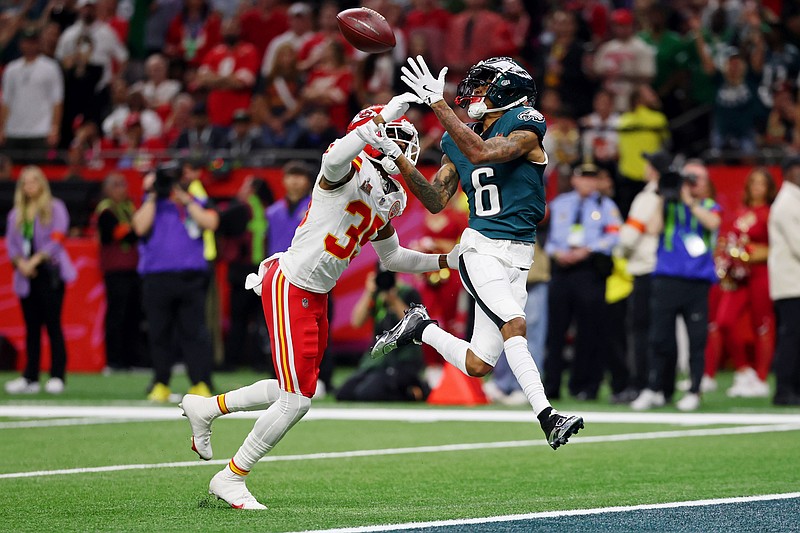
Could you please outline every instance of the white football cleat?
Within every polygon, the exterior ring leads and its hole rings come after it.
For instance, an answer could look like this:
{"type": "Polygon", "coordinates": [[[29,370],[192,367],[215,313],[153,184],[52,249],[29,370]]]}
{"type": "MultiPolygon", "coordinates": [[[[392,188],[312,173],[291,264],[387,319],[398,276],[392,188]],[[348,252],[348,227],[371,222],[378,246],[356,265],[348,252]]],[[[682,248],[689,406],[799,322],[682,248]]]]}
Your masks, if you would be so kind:
{"type": "Polygon", "coordinates": [[[662,392],[658,392],[648,389],[644,389],[634,401],[629,404],[631,408],[636,411],[643,411],[658,407],[664,406],[666,402],[662,392]]]}
{"type": "Polygon", "coordinates": [[[245,482],[244,477],[236,475],[227,466],[215,475],[210,482],[209,487],[209,493],[217,498],[226,502],[234,509],[251,510],[263,510],[268,508],[257,501],[247,488],[245,482]]]}
{"type": "Polygon", "coordinates": [[[11,395],[20,394],[38,394],[40,391],[40,387],[39,382],[29,382],[25,377],[20,377],[7,382],[6,381],[4,388],[6,393],[11,395]]]}
{"type": "Polygon", "coordinates": [[[676,404],[677,409],[684,412],[695,411],[700,407],[700,395],[693,393],[688,393],[682,397],[676,404]]]}
{"type": "Polygon", "coordinates": [[[192,431],[192,450],[196,452],[200,458],[207,461],[213,457],[211,442],[211,425],[214,419],[221,414],[215,398],[207,398],[202,396],[191,394],[186,394],[179,405],[190,424],[192,431]]]}
{"type": "Polygon", "coordinates": [[[47,393],[55,395],[62,394],[65,389],[65,385],[62,379],[55,377],[51,377],[46,383],[44,388],[47,393]]]}

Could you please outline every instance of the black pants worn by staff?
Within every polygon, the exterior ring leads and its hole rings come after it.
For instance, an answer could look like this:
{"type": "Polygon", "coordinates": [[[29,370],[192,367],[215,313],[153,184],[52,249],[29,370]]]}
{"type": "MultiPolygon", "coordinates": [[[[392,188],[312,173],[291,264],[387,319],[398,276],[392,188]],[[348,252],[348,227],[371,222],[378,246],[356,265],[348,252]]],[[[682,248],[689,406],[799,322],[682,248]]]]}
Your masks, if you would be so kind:
{"type": "Polygon", "coordinates": [[[648,387],[650,352],[649,336],[650,316],[650,304],[652,276],[648,274],[634,277],[633,290],[630,297],[630,312],[634,352],[632,369],[633,371],[632,384],[634,388],[640,391],[648,387]]]}
{"type": "Polygon", "coordinates": [[[774,301],[777,320],[777,329],[774,368],[776,379],[776,389],[774,403],[781,405],[800,405],[800,326],[800,298],[787,298],[774,301]]]}
{"type": "Polygon", "coordinates": [[[173,334],[177,328],[177,339],[179,348],[187,368],[189,379],[193,385],[203,381],[211,388],[211,373],[213,361],[210,334],[205,321],[205,305],[208,282],[208,273],[204,271],[175,272],[148,274],[143,276],[143,305],[148,326],[149,345],[154,369],[154,381],[158,383],[169,384],[173,362],[173,334]]]}
{"type": "Polygon", "coordinates": [[[38,275],[30,280],[30,292],[28,296],[20,299],[26,330],[26,343],[27,361],[23,376],[30,382],[39,382],[42,326],[46,327],[51,349],[51,377],[65,380],[65,374],[67,354],[61,322],[61,315],[65,290],[63,281],[59,279],[57,273],[51,272],[49,268],[39,268],[38,275]]]}
{"type": "Polygon", "coordinates": [[[675,370],[677,359],[676,318],[681,314],[686,324],[689,341],[689,365],[691,381],[690,393],[699,393],[704,368],[708,321],[708,298],[710,285],[708,281],[662,276],[654,276],[652,280],[651,304],[650,347],[651,360],[648,388],[654,391],[662,391],[667,401],[673,396],[675,387],[675,370]]]}
{"type": "Polygon", "coordinates": [[[140,279],[138,273],[134,271],[125,271],[106,272],[104,278],[107,302],[105,325],[106,365],[113,369],[123,369],[138,365],[139,355],[141,311],[140,279]]]}
{"type": "Polygon", "coordinates": [[[559,398],[563,371],[566,366],[564,351],[567,331],[573,319],[577,330],[574,345],[574,358],[572,362],[569,381],[569,393],[587,400],[596,398],[603,371],[603,321],[600,316],[606,309],[605,294],[606,279],[589,260],[581,264],[566,268],[553,264],[548,297],[548,320],[547,357],[544,364],[544,386],[549,398],[559,398]]]}

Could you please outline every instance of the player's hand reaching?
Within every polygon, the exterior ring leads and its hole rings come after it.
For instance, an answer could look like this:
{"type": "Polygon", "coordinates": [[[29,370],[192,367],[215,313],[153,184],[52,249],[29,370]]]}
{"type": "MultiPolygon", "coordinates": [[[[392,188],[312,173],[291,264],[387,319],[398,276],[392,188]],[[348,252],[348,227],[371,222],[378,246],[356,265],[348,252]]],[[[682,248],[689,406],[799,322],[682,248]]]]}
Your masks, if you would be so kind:
{"type": "Polygon", "coordinates": [[[415,59],[410,57],[407,61],[408,65],[401,68],[402,73],[401,78],[426,104],[431,105],[436,102],[443,100],[443,96],[447,67],[442,68],[437,78],[432,75],[423,57],[419,55],[415,59]]]}
{"type": "Polygon", "coordinates": [[[419,104],[423,102],[418,96],[410,92],[407,92],[393,97],[383,108],[380,113],[386,123],[391,122],[398,119],[404,115],[408,109],[411,103],[415,103],[419,104]]]}
{"type": "Polygon", "coordinates": [[[387,136],[385,124],[379,124],[376,131],[374,125],[367,123],[355,129],[356,135],[362,140],[390,158],[390,159],[395,160],[402,154],[402,150],[392,139],[387,136]]]}

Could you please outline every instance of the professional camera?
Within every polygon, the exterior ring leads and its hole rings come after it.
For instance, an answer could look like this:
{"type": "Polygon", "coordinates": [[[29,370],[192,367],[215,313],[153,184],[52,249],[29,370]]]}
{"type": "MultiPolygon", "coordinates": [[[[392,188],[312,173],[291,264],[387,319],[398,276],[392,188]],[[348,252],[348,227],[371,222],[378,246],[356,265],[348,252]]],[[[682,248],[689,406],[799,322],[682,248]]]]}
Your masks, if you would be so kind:
{"type": "Polygon", "coordinates": [[[378,267],[378,272],[375,279],[376,286],[378,291],[387,291],[395,287],[396,283],[396,273],[385,269],[380,263],[378,267]]]}
{"type": "Polygon", "coordinates": [[[658,187],[658,192],[666,202],[675,202],[680,201],[680,191],[682,186],[686,183],[692,185],[697,184],[697,175],[689,173],[684,173],[680,171],[680,165],[675,162],[673,156],[665,150],[661,150],[653,153],[646,153],[642,155],[659,174],[658,187]]]}
{"type": "Polygon", "coordinates": [[[182,173],[182,168],[177,162],[169,162],[158,166],[156,170],[156,176],[153,187],[157,197],[160,199],[169,197],[174,186],[179,183],[182,173]]]}

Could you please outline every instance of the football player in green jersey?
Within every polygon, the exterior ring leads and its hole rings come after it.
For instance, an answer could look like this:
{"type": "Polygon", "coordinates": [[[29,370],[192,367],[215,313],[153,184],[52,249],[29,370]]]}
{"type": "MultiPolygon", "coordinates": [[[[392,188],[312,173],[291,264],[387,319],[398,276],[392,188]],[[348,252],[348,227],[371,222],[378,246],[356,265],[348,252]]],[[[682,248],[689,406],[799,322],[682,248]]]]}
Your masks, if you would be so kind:
{"type": "Polygon", "coordinates": [[[582,417],[558,414],[551,406],[545,394],[539,372],[528,349],[524,308],[527,296],[526,276],[533,260],[536,226],[545,214],[544,168],[548,161],[542,143],[546,128],[543,116],[532,106],[536,97],[535,83],[529,73],[511,58],[497,56],[474,65],[458,86],[456,104],[467,109],[468,116],[478,121],[469,125],[463,123],[443,99],[446,67],[435,78],[420,55],[401,69],[401,78],[422,101],[430,106],[446,130],[442,140],[443,157],[441,167],[430,182],[404,158],[392,140],[374,133],[366,141],[394,160],[406,180],[409,190],[433,213],[442,210],[457,190],[459,181],[469,200],[469,226],[461,236],[459,270],[464,285],[476,301],[474,331],[469,343],[439,328],[422,306],[414,306],[396,327],[378,337],[372,351],[374,357],[385,354],[399,346],[413,342],[429,344],[466,375],[480,377],[490,373],[503,350],[514,373],[539,420],[549,443],[555,449],[584,426],[582,417]]]}

